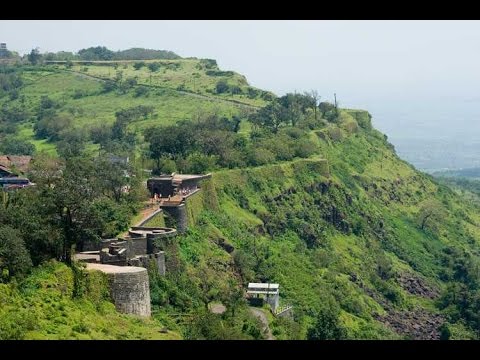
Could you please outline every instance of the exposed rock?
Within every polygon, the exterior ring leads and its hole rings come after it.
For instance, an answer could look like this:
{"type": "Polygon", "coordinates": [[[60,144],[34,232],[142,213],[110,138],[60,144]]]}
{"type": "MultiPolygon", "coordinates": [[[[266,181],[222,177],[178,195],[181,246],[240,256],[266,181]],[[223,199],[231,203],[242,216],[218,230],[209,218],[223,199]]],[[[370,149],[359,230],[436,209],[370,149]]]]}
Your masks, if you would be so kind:
{"type": "Polygon", "coordinates": [[[426,281],[412,274],[408,273],[402,273],[397,277],[397,281],[402,288],[411,294],[431,299],[437,298],[439,295],[439,290],[426,283],[426,281]]]}
{"type": "Polygon", "coordinates": [[[373,315],[376,319],[397,333],[406,337],[417,340],[436,340],[440,339],[440,333],[439,328],[445,321],[442,315],[430,313],[423,309],[416,309],[413,311],[404,311],[390,310],[387,315],[383,316],[377,315],[373,315]]]}

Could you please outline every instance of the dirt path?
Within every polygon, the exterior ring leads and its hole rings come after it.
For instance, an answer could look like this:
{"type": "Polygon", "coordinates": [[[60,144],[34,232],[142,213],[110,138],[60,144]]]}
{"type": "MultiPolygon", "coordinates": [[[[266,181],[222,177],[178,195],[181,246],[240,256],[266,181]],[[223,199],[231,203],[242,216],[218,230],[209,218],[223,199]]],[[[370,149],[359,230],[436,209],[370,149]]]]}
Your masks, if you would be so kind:
{"type": "Polygon", "coordinates": [[[159,207],[158,204],[153,204],[146,208],[141,211],[142,216],[141,220],[136,223],[135,226],[142,226],[143,223],[152,215],[156,212],[159,211],[159,207]]]}
{"type": "Polygon", "coordinates": [[[267,340],[275,340],[271,331],[269,327],[269,325],[267,317],[262,309],[251,307],[249,307],[250,312],[256,317],[260,320],[265,327],[266,328],[263,329],[267,331],[267,340]]]}

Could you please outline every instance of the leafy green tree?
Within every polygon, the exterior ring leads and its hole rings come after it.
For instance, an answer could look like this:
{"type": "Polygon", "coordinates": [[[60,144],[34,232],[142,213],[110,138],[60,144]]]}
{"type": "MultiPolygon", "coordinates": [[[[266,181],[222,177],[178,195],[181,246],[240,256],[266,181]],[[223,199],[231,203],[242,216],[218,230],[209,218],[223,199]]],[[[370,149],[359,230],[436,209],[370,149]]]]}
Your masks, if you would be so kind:
{"type": "Polygon", "coordinates": [[[133,169],[128,164],[112,161],[110,155],[104,155],[99,157],[95,161],[93,170],[95,173],[95,186],[101,194],[117,203],[121,202],[124,191],[125,188],[132,185],[132,181],[134,181],[128,174],[134,174],[133,169]]]}
{"type": "Polygon", "coordinates": [[[25,246],[25,244],[20,232],[9,226],[4,225],[0,225],[0,281],[4,275],[7,279],[13,276],[26,274],[32,266],[32,262],[29,254],[25,246]]]}
{"type": "Polygon", "coordinates": [[[204,305],[207,312],[209,304],[219,296],[219,281],[214,271],[206,263],[202,263],[199,267],[197,273],[197,283],[199,287],[200,291],[200,298],[204,305]]]}
{"type": "Polygon", "coordinates": [[[1,140],[0,147],[0,153],[12,155],[32,155],[35,151],[35,146],[31,143],[27,141],[11,136],[6,136],[1,140]]]}
{"type": "Polygon", "coordinates": [[[107,93],[115,90],[116,88],[117,90],[117,85],[115,81],[109,80],[105,80],[102,84],[102,89],[104,93],[107,93]]]}
{"type": "Polygon", "coordinates": [[[78,157],[82,155],[85,149],[86,143],[86,135],[84,131],[79,130],[63,129],[58,136],[60,140],[57,144],[57,150],[60,156],[64,158],[78,157]]]}
{"type": "Polygon", "coordinates": [[[90,138],[94,143],[99,144],[101,148],[105,148],[112,137],[112,127],[108,125],[102,124],[98,124],[100,125],[93,125],[90,129],[90,138]]]}
{"type": "Polygon", "coordinates": [[[250,121],[256,126],[267,128],[276,133],[282,125],[287,123],[286,109],[278,102],[274,101],[263,108],[256,113],[251,117],[250,121]]]}
{"type": "Polygon", "coordinates": [[[187,159],[187,173],[201,174],[205,173],[214,169],[216,165],[218,160],[218,156],[212,155],[206,155],[202,153],[198,152],[193,153],[188,155],[187,159]]]}
{"type": "Polygon", "coordinates": [[[112,60],[114,56],[114,52],[110,50],[103,46],[98,46],[96,47],[91,47],[84,49],[79,50],[78,52],[78,56],[79,56],[81,60],[112,60]]]}
{"type": "Polygon", "coordinates": [[[323,307],[316,315],[315,318],[315,324],[310,328],[307,333],[307,338],[310,340],[334,340],[345,339],[347,334],[344,328],[341,324],[339,319],[339,315],[340,311],[339,307],[334,305],[332,305],[323,307]]]}
{"type": "Polygon", "coordinates": [[[60,115],[46,116],[34,124],[34,129],[36,137],[41,139],[46,138],[52,141],[57,141],[61,139],[61,133],[67,131],[72,128],[73,120],[71,116],[64,114],[58,114],[60,115]]]}
{"type": "Polygon", "coordinates": [[[141,97],[149,94],[149,89],[145,86],[139,86],[135,88],[135,97],[141,97]]]}
{"type": "Polygon", "coordinates": [[[38,48],[34,48],[36,49],[32,49],[30,53],[29,53],[27,57],[29,62],[33,65],[35,65],[41,60],[42,56],[40,53],[38,48]]]}
{"type": "Polygon", "coordinates": [[[230,311],[231,317],[235,317],[235,313],[236,309],[246,305],[246,301],[244,295],[244,290],[236,284],[231,279],[223,290],[221,295],[222,303],[226,306],[228,311],[230,311]]]}
{"type": "Polygon", "coordinates": [[[443,207],[438,201],[433,199],[430,199],[423,202],[420,206],[418,214],[418,221],[421,229],[424,230],[428,228],[434,231],[438,228],[438,223],[444,220],[446,216],[446,212],[443,207]]]}
{"type": "Polygon", "coordinates": [[[334,110],[335,108],[334,104],[333,104],[329,102],[320,102],[320,104],[318,105],[320,112],[321,110],[322,116],[322,117],[326,117],[324,116],[329,112],[334,110]]]}
{"type": "Polygon", "coordinates": [[[152,171],[156,174],[170,174],[174,172],[177,172],[177,165],[175,161],[175,160],[165,156],[163,156],[159,159],[158,166],[152,171]]]}
{"type": "Polygon", "coordinates": [[[94,241],[99,240],[105,226],[95,208],[95,201],[99,199],[101,195],[95,185],[95,172],[91,160],[82,158],[68,158],[64,166],[57,168],[57,175],[53,177],[47,172],[35,172],[35,179],[37,183],[37,195],[46,206],[43,210],[43,215],[47,217],[52,226],[59,230],[59,239],[62,250],[61,255],[61,260],[69,264],[71,263],[72,246],[76,244],[81,248],[84,241],[94,241]]]}

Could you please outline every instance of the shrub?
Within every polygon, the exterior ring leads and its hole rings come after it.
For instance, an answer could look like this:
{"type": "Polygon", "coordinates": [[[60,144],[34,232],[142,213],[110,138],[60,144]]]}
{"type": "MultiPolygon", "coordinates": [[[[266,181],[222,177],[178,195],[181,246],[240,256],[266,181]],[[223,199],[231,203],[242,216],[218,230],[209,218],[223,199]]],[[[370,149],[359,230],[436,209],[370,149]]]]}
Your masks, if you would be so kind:
{"type": "Polygon", "coordinates": [[[159,70],[160,68],[160,64],[157,62],[151,62],[153,63],[149,63],[147,66],[151,72],[155,72],[159,70]]]}
{"type": "Polygon", "coordinates": [[[134,69],[137,70],[138,70],[145,66],[145,62],[137,62],[133,64],[134,69]]]}
{"type": "Polygon", "coordinates": [[[220,94],[224,93],[229,91],[230,88],[228,84],[225,80],[222,80],[218,81],[215,88],[217,93],[220,94]]]}
{"type": "Polygon", "coordinates": [[[147,87],[143,86],[138,86],[135,90],[135,97],[140,97],[148,95],[149,91],[149,89],[147,87]]]}
{"type": "Polygon", "coordinates": [[[248,155],[248,164],[256,166],[260,165],[264,165],[275,161],[275,156],[272,152],[267,149],[263,148],[255,148],[250,151],[248,155]]]}

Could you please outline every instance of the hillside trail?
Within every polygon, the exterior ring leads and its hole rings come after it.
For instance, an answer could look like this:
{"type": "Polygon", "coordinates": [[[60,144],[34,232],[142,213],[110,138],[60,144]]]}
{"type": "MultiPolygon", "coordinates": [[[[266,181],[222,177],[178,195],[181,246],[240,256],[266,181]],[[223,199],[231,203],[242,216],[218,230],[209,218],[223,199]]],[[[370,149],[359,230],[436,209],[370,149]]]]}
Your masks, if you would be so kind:
{"type": "Polygon", "coordinates": [[[275,340],[274,336],[273,335],[269,326],[268,320],[266,315],[262,309],[251,307],[249,307],[250,312],[261,321],[264,326],[264,332],[266,329],[267,333],[267,340],[275,340]]]}
{"type": "MultiPolygon", "coordinates": [[[[241,106],[254,109],[259,109],[260,107],[255,105],[247,104],[240,101],[229,99],[225,99],[217,97],[185,91],[179,90],[172,88],[153,85],[143,84],[139,84],[135,86],[144,86],[153,88],[164,89],[168,89],[184,95],[190,96],[203,99],[210,100],[218,101],[226,103],[232,103],[241,106]]],[[[81,77],[93,79],[104,82],[109,79],[106,79],[96,76],[75,71],[71,70],[63,70],[65,71],[73,73],[81,77]]]]}

